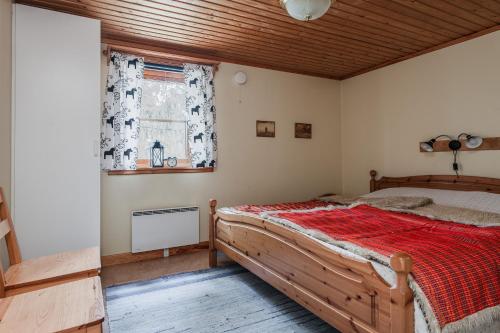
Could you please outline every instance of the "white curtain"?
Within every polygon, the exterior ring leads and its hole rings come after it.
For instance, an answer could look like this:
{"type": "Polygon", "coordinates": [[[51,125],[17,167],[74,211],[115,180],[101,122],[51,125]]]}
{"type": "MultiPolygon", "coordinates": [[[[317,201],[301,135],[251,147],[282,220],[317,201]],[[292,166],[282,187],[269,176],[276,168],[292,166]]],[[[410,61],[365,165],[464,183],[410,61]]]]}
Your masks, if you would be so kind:
{"type": "Polygon", "coordinates": [[[193,64],[184,64],[184,70],[186,89],[186,109],[188,117],[188,140],[191,163],[193,168],[208,167],[215,167],[217,162],[217,146],[216,123],[216,115],[214,95],[214,82],[213,84],[214,71],[212,66],[193,64]]]}
{"type": "Polygon", "coordinates": [[[110,57],[109,70],[107,78],[106,95],[103,107],[101,130],[101,170],[132,170],[136,169],[136,163],[138,154],[139,122],[142,94],[142,87],[144,76],[144,59],[136,56],[112,52],[110,57]]]}

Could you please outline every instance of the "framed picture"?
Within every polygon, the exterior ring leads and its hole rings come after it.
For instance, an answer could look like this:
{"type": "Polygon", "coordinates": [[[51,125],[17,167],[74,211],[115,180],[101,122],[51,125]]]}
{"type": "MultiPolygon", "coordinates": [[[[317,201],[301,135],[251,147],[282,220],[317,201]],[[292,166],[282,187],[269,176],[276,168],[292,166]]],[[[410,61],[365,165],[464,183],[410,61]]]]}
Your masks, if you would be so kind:
{"type": "Polygon", "coordinates": [[[311,139],[312,137],[312,124],[300,123],[295,123],[295,138],[302,138],[311,139]]]}
{"type": "Polygon", "coordinates": [[[256,125],[256,133],[257,137],[275,137],[275,122],[273,121],[263,121],[257,120],[256,125]]]}

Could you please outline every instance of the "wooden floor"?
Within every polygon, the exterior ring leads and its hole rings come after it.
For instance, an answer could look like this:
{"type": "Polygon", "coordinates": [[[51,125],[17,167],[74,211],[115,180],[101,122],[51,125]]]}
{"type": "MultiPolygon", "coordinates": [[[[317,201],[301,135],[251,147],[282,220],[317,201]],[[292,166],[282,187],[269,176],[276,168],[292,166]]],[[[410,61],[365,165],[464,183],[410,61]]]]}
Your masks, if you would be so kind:
{"type": "MultiPolygon", "coordinates": [[[[183,254],[141,262],[102,267],[101,278],[103,288],[134,281],[147,280],[170,274],[200,270],[209,268],[208,261],[208,250],[200,250],[198,252],[183,254]]],[[[222,264],[228,259],[221,258],[222,264]]]]}
{"type": "MultiPolygon", "coordinates": [[[[103,267],[101,271],[101,281],[103,289],[112,286],[137,281],[154,279],[166,275],[184,272],[196,271],[209,268],[208,255],[208,248],[195,252],[175,255],[168,257],[140,262],[103,267]]],[[[223,255],[218,258],[220,266],[231,262],[231,260],[223,255]]],[[[108,333],[110,332],[107,314],[103,326],[103,333],[108,333]]]]}

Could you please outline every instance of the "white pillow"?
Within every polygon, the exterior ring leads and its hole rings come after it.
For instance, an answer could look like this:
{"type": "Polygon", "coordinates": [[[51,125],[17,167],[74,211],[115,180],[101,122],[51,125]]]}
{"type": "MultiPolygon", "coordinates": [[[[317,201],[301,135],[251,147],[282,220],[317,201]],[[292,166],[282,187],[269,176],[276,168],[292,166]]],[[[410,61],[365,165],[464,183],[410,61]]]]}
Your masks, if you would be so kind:
{"type": "Polygon", "coordinates": [[[377,191],[365,195],[362,197],[373,198],[399,196],[426,197],[432,198],[435,204],[465,208],[500,214],[500,194],[489,193],[485,192],[461,191],[446,190],[419,188],[397,187],[395,188],[390,188],[377,191]]]}

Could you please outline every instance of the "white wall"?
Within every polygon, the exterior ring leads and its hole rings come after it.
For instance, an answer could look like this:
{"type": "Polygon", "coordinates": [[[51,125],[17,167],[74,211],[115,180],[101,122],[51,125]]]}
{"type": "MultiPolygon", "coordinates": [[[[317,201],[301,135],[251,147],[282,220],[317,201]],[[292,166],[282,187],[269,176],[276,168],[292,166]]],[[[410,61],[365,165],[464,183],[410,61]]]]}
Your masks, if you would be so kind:
{"type": "MultiPolygon", "coordinates": [[[[231,205],[249,203],[265,203],[294,200],[305,200],[326,192],[337,192],[341,191],[340,166],[340,132],[339,85],[337,81],[222,63],[215,77],[219,155],[218,167],[215,173],[117,176],[101,175],[102,233],[102,251],[104,255],[131,251],[131,227],[130,212],[136,209],[191,205],[199,205],[201,209],[200,240],[208,240],[208,199],[213,198],[219,199],[219,205],[231,205]],[[276,138],[256,138],[256,120],[267,120],[276,121],[276,138]],[[312,123],[313,139],[294,139],[294,122],[312,123]],[[248,73],[248,83],[240,88],[232,82],[233,75],[238,69],[248,73]]],[[[105,62],[104,58],[102,91],[104,92],[105,62]]]]}
{"type": "MultiPolygon", "coordinates": [[[[11,73],[12,33],[11,29],[12,23],[12,0],[0,0],[0,187],[3,188],[7,203],[10,203],[11,163],[10,155],[11,133],[11,73]]],[[[4,268],[8,266],[8,257],[4,239],[0,243],[1,260],[4,268]]]]}
{"type": "Polygon", "coordinates": [[[12,51],[11,38],[11,12],[12,4],[11,0],[0,0],[0,186],[4,189],[7,199],[10,203],[10,179],[11,163],[10,154],[11,132],[11,118],[10,114],[11,106],[11,55],[12,51]]]}
{"type": "Polygon", "coordinates": [[[100,21],[19,5],[15,5],[14,66],[14,143],[13,212],[16,229],[23,257],[28,258],[86,247],[100,245],[99,195],[99,169],[98,144],[100,120],[100,21]]]}
{"type": "MultiPolygon", "coordinates": [[[[366,193],[369,189],[369,169],[377,169],[380,175],[397,176],[424,174],[452,174],[451,166],[452,158],[451,153],[420,153],[418,143],[442,133],[456,135],[462,132],[469,132],[483,136],[500,136],[500,32],[496,32],[374,71],[342,82],[342,137],[343,189],[346,194],[366,193]]],[[[462,174],[496,177],[500,178],[500,151],[495,151],[460,152],[459,160],[463,167],[462,174]]]]}

